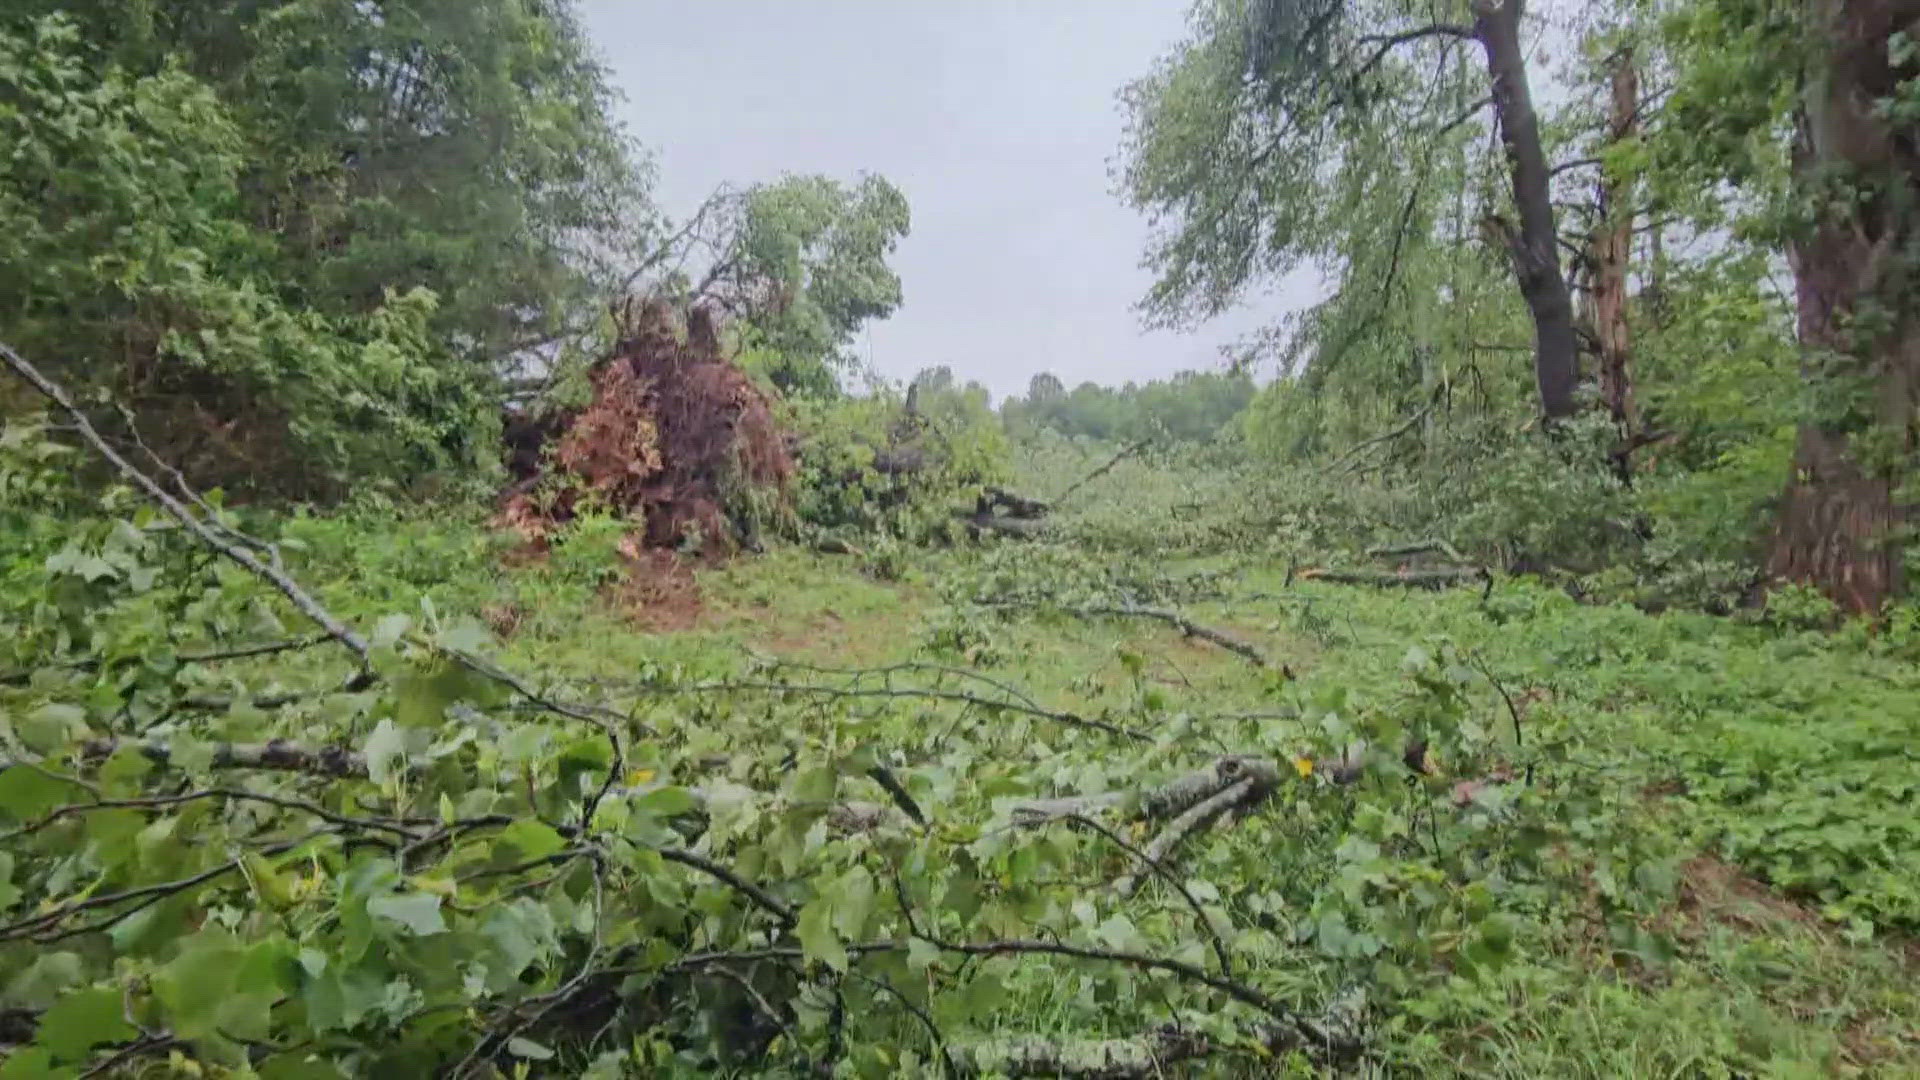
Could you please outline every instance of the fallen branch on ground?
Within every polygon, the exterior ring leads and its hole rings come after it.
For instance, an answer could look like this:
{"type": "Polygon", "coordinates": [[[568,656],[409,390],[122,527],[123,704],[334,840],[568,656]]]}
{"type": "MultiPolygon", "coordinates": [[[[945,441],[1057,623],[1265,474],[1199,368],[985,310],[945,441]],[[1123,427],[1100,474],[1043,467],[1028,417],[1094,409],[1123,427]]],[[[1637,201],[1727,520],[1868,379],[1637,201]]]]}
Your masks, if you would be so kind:
{"type": "MultiPolygon", "coordinates": [[[[1172,821],[1149,845],[1145,854],[1148,861],[1157,868],[1165,865],[1174,849],[1190,836],[1206,828],[1231,809],[1250,805],[1255,792],[1256,781],[1249,776],[1190,808],[1172,821]]],[[[1115,883],[1115,890],[1121,897],[1130,897],[1136,889],[1140,879],[1134,875],[1126,875],[1115,883]]]]}
{"type": "Polygon", "coordinates": [[[984,600],[976,602],[982,607],[990,609],[1009,609],[1043,607],[1054,607],[1061,612],[1083,618],[1110,617],[1137,617],[1161,621],[1176,628],[1184,636],[1202,639],[1238,655],[1259,667],[1270,667],[1269,659],[1256,647],[1232,637],[1222,631],[1197,623],[1174,610],[1131,605],[1109,606],[1083,606],[1055,605],[1042,601],[1025,602],[1019,601],[984,600]]]}
{"type": "Polygon", "coordinates": [[[1123,460],[1134,455],[1149,445],[1152,440],[1140,440],[1130,445],[1124,447],[1105,463],[1071,485],[1051,500],[1053,506],[1057,508],[1066,502],[1068,498],[1088,484],[1109,472],[1123,460]]]}
{"type": "Polygon", "coordinates": [[[1314,580],[1340,584],[1366,585],[1385,588],[1420,588],[1435,589],[1472,582],[1482,582],[1489,594],[1493,581],[1492,573],[1484,567],[1467,568],[1395,571],[1351,571],[1316,569],[1299,571],[1298,580],[1314,580]]]}
{"type": "Polygon", "coordinates": [[[1050,504],[996,487],[986,487],[976,503],[975,516],[989,516],[997,509],[1005,509],[1010,517],[1017,519],[1035,519],[1043,517],[1050,512],[1050,504]]]}
{"type": "Polygon", "coordinates": [[[1080,816],[1104,813],[1125,807],[1133,817],[1149,820],[1168,820],[1229,790],[1239,790],[1243,805],[1254,805],[1276,789],[1283,774],[1278,763],[1270,759],[1246,756],[1222,756],[1209,767],[1150,788],[1025,801],[1014,805],[1011,820],[1020,825],[1036,825],[1080,816]]]}
{"type": "Polygon", "coordinates": [[[977,531],[986,531],[1021,539],[1034,539],[1044,534],[1049,524],[1041,519],[1030,519],[1003,517],[957,509],[952,512],[955,518],[964,522],[977,531]]]}

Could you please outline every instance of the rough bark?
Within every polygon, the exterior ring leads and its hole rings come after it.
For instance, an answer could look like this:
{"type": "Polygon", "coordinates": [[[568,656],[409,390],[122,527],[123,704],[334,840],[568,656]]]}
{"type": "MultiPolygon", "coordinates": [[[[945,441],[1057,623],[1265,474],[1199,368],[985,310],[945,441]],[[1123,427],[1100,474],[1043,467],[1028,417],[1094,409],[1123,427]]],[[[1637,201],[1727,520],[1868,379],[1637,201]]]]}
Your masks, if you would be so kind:
{"type": "Polygon", "coordinates": [[[1798,326],[1805,378],[1823,390],[1863,390],[1871,404],[1816,417],[1802,426],[1767,565],[1771,577],[1814,585],[1849,613],[1876,613],[1904,588],[1896,529],[1903,521],[1895,496],[1915,448],[1917,391],[1920,387],[1920,325],[1915,316],[1915,246],[1920,243],[1920,154],[1910,130],[1897,130],[1876,106],[1916,72],[1894,68],[1889,57],[1890,36],[1920,20],[1920,0],[1808,0],[1809,29],[1822,45],[1804,81],[1795,151],[1795,170],[1812,203],[1826,210],[1788,250],[1795,274],[1798,326]],[[1834,177],[1851,190],[1849,198],[1819,197],[1834,177]],[[1863,450],[1868,441],[1881,444],[1871,460],[1863,450]]]}
{"type": "MultiPolygon", "coordinates": [[[[1594,240],[1593,327],[1599,354],[1598,376],[1603,400],[1625,437],[1630,440],[1637,426],[1630,372],[1630,332],[1626,307],[1633,220],[1630,184],[1604,171],[1599,181],[1597,199],[1601,218],[1594,240]]],[[[1633,139],[1637,135],[1638,73],[1630,46],[1614,56],[1611,83],[1611,102],[1607,143],[1616,144],[1633,139]]]]}
{"type": "Polygon", "coordinates": [[[1491,94],[1519,223],[1517,229],[1501,221],[1498,227],[1512,260],[1517,282],[1534,324],[1536,379],[1542,413],[1551,420],[1569,416],[1576,410],[1577,352],[1571,296],[1559,264],[1556,227],[1550,193],[1550,178],[1531,95],[1519,30],[1523,0],[1475,1],[1472,34],[1484,49],[1491,85],[1491,94]]]}

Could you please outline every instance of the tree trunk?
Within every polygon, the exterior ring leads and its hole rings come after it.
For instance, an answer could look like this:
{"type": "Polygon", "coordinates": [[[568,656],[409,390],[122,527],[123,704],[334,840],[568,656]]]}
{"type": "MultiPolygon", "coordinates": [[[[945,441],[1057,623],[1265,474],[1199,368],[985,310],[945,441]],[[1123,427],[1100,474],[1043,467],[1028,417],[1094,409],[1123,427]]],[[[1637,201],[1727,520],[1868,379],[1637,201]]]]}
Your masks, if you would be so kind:
{"type": "MultiPolygon", "coordinates": [[[[1631,440],[1637,424],[1630,373],[1630,334],[1626,306],[1633,220],[1629,184],[1603,172],[1598,191],[1600,222],[1594,243],[1594,274],[1592,286],[1593,327],[1599,350],[1599,381],[1602,397],[1625,439],[1631,440]]],[[[1612,146],[1635,136],[1637,128],[1638,78],[1631,47],[1626,47],[1613,59],[1611,112],[1606,142],[1612,146]]]]}
{"type": "Polygon", "coordinates": [[[1534,324],[1536,376],[1541,408],[1549,420],[1570,416],[1575,410],[1577,359],[1572,303],[1557,254],[1557,232],[1550,197],[1550,179],[1533,106],[1519,34],[1522,0],[1475,0],[1473,35],[1484,47],[1491,84],[1491,94],[1519,221],[1518,229],[1499,223],[1534,324]]]}
{"type": "Polygon", "coordinates": [[[1851,613],[1875,613],[1903,588],[1898,528],[1905,516],[1895,495],[1912,462],[1920,393],[1920,318],[1916,318],[1914,252],[1920,241],[1920,152],[1909,130],[1892,127],[1875,105],[1916,74],[1909,63],[1896,71],[1889,58],[1890,36],[1920,20],[1920,0],[1808,0],[1809,23],[1821,50],[1805,80],[1793,163],[1808,204],[1826,210],[1791,248],[1804,376],[1826,399],[1846,402],[1803,423],[1767,566],[1774,578],[1812,584],[1851,613]],[[1837,176],[1853,197],[1840,199],[1829,187],[1837,176]]]}

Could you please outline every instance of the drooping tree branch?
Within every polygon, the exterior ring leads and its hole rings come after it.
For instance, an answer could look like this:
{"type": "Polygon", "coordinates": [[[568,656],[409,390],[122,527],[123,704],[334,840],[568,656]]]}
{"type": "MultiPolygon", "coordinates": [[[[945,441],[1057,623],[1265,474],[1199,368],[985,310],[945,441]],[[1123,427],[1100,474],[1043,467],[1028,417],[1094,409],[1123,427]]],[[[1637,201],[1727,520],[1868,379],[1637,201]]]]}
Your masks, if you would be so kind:
{"type": "Polygon", "coordinates": [[[160,506],[205,545],[271,584],[301,612],[357,656],[361,667],[353,681],[355,690],[371,684],[374,678],[370,649],[366,641],[318,602],[277,566],[270,566],[240,544],[225,538],[147,475],[127,461],[99,432],[63,388],[49,379],[11,347],[0,342],[0,357],[28,385],[67,414],[75,429],[92,448],[130,482],[160,506]]]}

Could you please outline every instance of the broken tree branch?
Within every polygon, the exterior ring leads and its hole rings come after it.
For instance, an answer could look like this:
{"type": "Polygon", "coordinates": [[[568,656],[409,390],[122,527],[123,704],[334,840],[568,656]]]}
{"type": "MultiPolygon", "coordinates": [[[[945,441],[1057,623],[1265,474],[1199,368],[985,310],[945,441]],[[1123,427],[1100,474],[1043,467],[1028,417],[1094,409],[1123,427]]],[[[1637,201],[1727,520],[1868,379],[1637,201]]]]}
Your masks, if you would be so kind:
{"type": "Polygon", "coordinates": [[[1123,460],[1134,455],[1149,445],[1151,440],[1143,439],[1124,447],[1103,464],[1071,485],[1051,500],[1051,504],[1056,508],[1065,503],[1068,498],[1085,486],[1109,472],[1123,460]]]}
{"type": "Polygon", "coordinates": [[[147,475],[129,462],[104,439],[63,388],[49,379],[11,347],[0,342],[0,356],[16,374],[70,417],[77,432],[114,468],[197,537],[202,543],[271,584],[307,617],[356,655],[361,665],[352,688],[357,689],[370,685],[375,678],[369,645],[277,567],[266,564],[243,546],[221,537],[217,532],[147,475]]]}
{"type": "MultiPolygon", "coordinates": [[[[1149,851],[1143,851],[1094,818],[1076,814],[1066,820],[1098,833],[1166,881],[1184,898],[1193,911],[1201,929],[1208,935],[1223,975],[1232,975],[1230,954],[1225,943],[1207,915],[1202,905],[1185,883],[1167,867],[1162,859],[1149,851]]],[[[1124,897],[1133,891],[1131,884],[1117,885],[1124,897]]],[[[1120,883],[1130,883],[1133,879],[1130,874],[1120,879],[1120,883]]]]}
{"type": "Polygon", "coordinates": [[[1490,593],[1493,578],[1490,571],[1483,567],[1470,568],[1388,571],[1303,570],[1297,575],[1300,580],[1315,580],[1341,584],[1369,585],[1386,588],[1421,588],[1436,589],[1473,581],[1484,583],[1490,593]]]}
{"type": "Polygon", "coordinates": [[[1365,440],[1352,447],[1328,466],[1329,474],[1338,475],[1347,470],[1341,467],[1369,448],[1401,436],[1412,430],[1431,413],[1441,399],[1441,386],[1437,386],[1428,401],[1402,424],[1365,440]]]}
{"type": "Polygon", "coordinates": [[[1258,667],[1270,667],[1270,661],[1260,650],[1221,631],[1196,623],[1173,610],[1132,605],[1102,606],[1053,605],[1043,601],[1007,601],[981,600],[979,606],[991,609],[1007,609],[1041,607],[1054,607],[1063,613],[1083,618],[1104,617],[1140,617],[1164,622],[1178,629],[1183,636],[1200,638],[1238,655],[1258,667]]]}
{"type": "MultiPolygon", "coordinates": [[[[1146,853],[1150,865],[1159,868],[1168,858],[1173,850],[1188,837],[1205,828],[1232,807],[1247,805],[1255,787],[1254,779],[1249,777],[1197,804],[1173,820],[1148,846],[1146,853]]],[[[1139,878],[1129,875],[1116,882],[1116,891],[1123,897],[1130,897],[1137,888],[1139,878]]]]}

